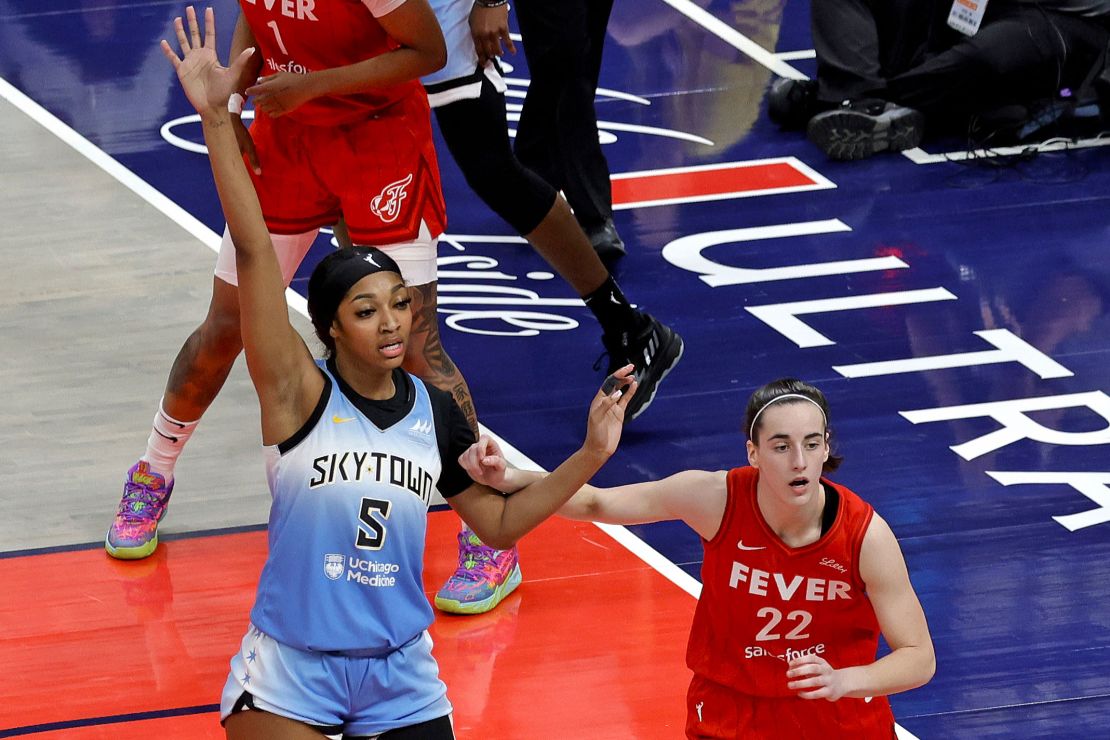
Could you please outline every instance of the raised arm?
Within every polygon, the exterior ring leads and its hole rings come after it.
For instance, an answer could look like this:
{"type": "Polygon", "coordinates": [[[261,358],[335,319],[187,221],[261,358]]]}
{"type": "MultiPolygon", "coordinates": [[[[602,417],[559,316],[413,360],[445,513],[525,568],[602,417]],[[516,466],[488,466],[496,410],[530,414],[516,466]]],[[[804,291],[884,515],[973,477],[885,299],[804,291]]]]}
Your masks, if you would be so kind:
{"type": "Polygon", "coordinates": [[[300,335],[290,326],[284,296],[284,282],[252,182],[241,158],[226,103],[254,50],[244,50],[227,69],[219,64],[215,49],[215,29],[212,9],[205,11],[205,35],[202,43],[194,8],[187,9],[188,35],[180,17],[175,20],[175,32],[184,56],[179,58],[166,41],[161,41],[162,50],[176,71],[186,96],[200,115],[216,188],[235,248],[242,335],[249,370],[260,401],[264,442],[271,444],[289,438],[309,416],[324,384],[300,335]]]}
{"type": "Polygon", "coordinates": [[[253,97],[255,106],[274,118],[286,114],[312,99],[329,95],[350,94],[393,85],[419,78],[443,67],[447,58],[446,45],[437,20],[426,0],[405,0],[404,4],[376,19],[384,30],[400,46],[396,49],[353,64],[301,74],[279,72],[262,78],[246,91],[253,97]]]}
{"type": "Polygon", "coordinates": [[[807,656],[791,662],[788,678],[796,679],[787,686],[798,691],[801,698],[836,700],[842,697],[862,698],[893,694],[918,687],[928,682],[935,673],[935,654],[925,615],[913,589],[899,544],[889,526],[879,515],[875,513],[864,537],[860,557],[860,572],[884,637],[891,649],[890,653],[871,664],[834,669],[818,656],[807,656]]]}

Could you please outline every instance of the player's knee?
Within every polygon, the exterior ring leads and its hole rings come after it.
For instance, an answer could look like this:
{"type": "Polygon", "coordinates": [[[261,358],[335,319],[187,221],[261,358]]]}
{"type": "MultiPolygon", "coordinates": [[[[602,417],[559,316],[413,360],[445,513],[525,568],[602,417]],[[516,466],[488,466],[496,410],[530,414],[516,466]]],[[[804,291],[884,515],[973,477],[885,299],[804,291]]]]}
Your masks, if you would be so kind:
{"type": "Polygon", "coordinates": [[[210,352],[234,357],[242,348],[241,332],[238,312],[216,311],[210,311],[200,329],[200,335],[205,346],[210,352]]]}
{"type": "Polygon", "coordinates": [[[469,185],[490,208],[521,233],[529,233],[546,215],[555,199],[555,191],[511,156],[490,165],[476,165],[466,168],[464,174],[469,185]]]}
{"type": "Polygon", "coordinates": [[[203,343],[209,350],[224,353],[237,354],[242,345],[240,325],[240,317],[237,287],[217,278],[213,282],[213,293],[207,314],[198,332],[203,343]]]}

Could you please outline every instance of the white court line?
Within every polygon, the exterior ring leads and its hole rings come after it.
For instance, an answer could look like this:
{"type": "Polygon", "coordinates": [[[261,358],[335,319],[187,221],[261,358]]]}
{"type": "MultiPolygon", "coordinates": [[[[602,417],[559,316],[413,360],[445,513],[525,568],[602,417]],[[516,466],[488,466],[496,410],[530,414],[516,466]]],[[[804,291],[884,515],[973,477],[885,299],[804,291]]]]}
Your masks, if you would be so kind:
{"type": "Polygon", "coordinates": [[[964,150],[951,152],[929,153],[919,147],[905,150],[901,153],[916,164],[930,164],[946,162],[955,162],[994,157],[1018,155],[1030,151],[1041,153],[1105,146],[1110,146],[1110,136],[1075,140],[1056,138],[1037,143],[1005,147],[998,147],[970,151],[964,150]]]}
{"type": "MultiPolygon", "coordinates": [[[[176,223],[214,251],[218,251],[221,237],[189,213],[16,88],[0,76],[0,96],[20,110],[176,223]]],[[[688,594],[697,598],[702,588],[699,582],[653,548],[622,526],[595,524],[601,529],[688,594]]],[[[500,437],[485,429],[488,434],[497,439],[508,461],[523,469],[542,470],[537,464],[500,437]]],[[[304,298],[291,289],[287,289],[286,297],[290,306],[307,318],[307,305],[304,298]]],[[[900,740],[919,740],[911,734],[896,726],[900,740]]]]}
{"type": "MultiPolygon", "coordinates": [[[[183,228],[216,253],[220,250],[221,236],[184,209],[23,93],[0,76],[0,96],[9,102],[72,148],[183,228]]],[[[306,299],[291,289],[286,289],[286,302],[303,317],[308,317],[306,299]]]]}
{"type": "Polygon", "coordinates": [[[800,60],[816,59],[816,53],[815,49],[810,49],[806,50],[799,50],[787,52],[779,52],[775,53],[775,57],[781,60],[787,61],[800,60]]]}
{"type": "Polygon", "coordinates": [[[774,53],[765,49],[690,0],[661,0],[708,31],[781,77],[792,79],[804,80],[809,78],[774,53]]]}
{"type": "Polygon", "coordinates": [[[142,198],[213,250],[219,250],[220,237],[200,221],[146,182],[5,80],[0,76],[0,96],[9,102],[71,147],[142,198]]]}

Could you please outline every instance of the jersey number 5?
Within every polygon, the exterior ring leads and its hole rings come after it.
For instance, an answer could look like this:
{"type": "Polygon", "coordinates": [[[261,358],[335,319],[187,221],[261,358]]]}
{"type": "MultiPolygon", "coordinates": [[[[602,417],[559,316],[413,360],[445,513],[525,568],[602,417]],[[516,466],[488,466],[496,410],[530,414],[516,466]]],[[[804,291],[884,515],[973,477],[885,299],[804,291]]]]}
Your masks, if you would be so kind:
{"type": "Polygon", "coordinates": [[[356,548],[367,550],[379,550],[383,547],[386,535],[385,521],[389,516],[391,508],[391,501],[363,498],[361,502],[359,518],[360,522],[358,529],[356,541],[356,548]]]}

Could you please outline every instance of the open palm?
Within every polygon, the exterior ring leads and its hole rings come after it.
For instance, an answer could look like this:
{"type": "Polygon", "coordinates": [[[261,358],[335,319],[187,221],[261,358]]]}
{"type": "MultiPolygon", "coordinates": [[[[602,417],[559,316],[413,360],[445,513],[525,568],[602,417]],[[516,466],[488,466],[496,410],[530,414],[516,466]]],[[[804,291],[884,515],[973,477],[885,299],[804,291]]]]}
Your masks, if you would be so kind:
{"type": "Polygon", "coordinates": [[[221,66],[215,49],[216,41],[214,15],[211,7],[205,10],[205,34],[202,42],[194,8],[190,5],[186,10],[189,32],[187,36],[181,17],[174,20],[176,35],[184,56],[179,57],[166,40],[161,41],[161,49],[175,69],[185,94],[198,113],[226,110],[228,98],[234,91],[240,72],[254,50],[248,48],[233,62],[230,68],[221,66]]]}

